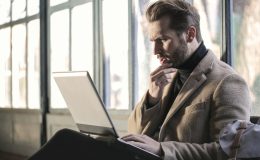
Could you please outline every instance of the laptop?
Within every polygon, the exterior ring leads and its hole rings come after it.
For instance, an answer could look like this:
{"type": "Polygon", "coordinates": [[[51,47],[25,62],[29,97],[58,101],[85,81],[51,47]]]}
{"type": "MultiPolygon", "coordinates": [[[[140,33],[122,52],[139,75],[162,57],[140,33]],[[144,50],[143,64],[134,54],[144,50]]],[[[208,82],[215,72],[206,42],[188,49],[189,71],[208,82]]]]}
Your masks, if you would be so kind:
{"type": "Polygon", "coordinates": [[[76,124],[80,132],[88,134],[97,135],[104,137],[113,137],[115,140],[118,148],[124,148],[136,155],[137,157],[141,157],[142,159],[157,160],[162,159],[157,155],[133,145],[130,144],[119,138],[119,136],[106,109],[104,104],[101,99],[91,78],[91,77],[87,71],[71,71],[69,72],[54,72],[53,75],[55,81],[65,101],[74,121],[76,124]]]}

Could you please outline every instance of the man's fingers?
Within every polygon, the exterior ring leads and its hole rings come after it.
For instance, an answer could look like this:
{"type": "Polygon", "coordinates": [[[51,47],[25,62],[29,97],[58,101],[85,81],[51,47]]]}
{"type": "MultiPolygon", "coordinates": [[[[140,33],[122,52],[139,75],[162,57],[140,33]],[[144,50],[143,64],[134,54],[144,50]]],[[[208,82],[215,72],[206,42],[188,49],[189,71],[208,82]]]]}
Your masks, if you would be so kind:
{"type": "Polygon", "coordinates": [[[162,71],[155,73],[157,74],[151,75],[151,80],[154,81],[159,78],[163,76],[165,76],[165,78],[167,78],[171,77],[171,79],[176,71],[176,69],[174,68],[167,68],[163,70],[160,70],[162,71]]]}
{"type": "Polygon", "coordinates": [[[131,134],[129,135],[125,135],[127,136],[122,137],[122,139],[128,142],[128,141],[132,141],[137,142],[145,143],[143,136],[144,135],[135,135],[131,134]]]}
{"type": "Polygon", "coordinates": [[[155,84],[159,86],[164,85],[173,81],[173,78],[176,72],[176,70],[172,68],[168,68],[170,69],[167,69],[151,77],[151,82],[155,82],[155,84]]]}
{"type": "Polygon", "coordinates": [[[128,143],[130,144],[146,150],[158,155],[161,155],[161,148],[160,143],[156,141],[150,137],[146,135],[140,135],[136,134],[138,135],[131,134],[133,135],[128,135],[121,138],[124,140],[128,143]]]}
{"type": "Polygon", "coordinates": [[[168,68],[172,66],[172,63],[165,63],[167,64],[163,64],[156,69],[152,72],[150,74],[151,76],[164,69],[168,68]]]}

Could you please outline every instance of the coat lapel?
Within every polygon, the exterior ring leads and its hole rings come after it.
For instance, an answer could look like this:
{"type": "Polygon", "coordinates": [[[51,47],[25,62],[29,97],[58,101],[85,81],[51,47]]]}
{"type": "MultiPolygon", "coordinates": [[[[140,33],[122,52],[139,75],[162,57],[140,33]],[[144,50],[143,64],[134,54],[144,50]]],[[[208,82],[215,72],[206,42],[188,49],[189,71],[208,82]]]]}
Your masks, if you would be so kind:
{"type": "Polygon", "coordinates": [[[171,101],[170,97],[172,96],[170,95],[172,91],[174,86],[174,82],[176,81],[177,73],[176,73],[173,78],[173,79],[172,83],[165,87],[165,88],[162,95],[162,103],[161,101],[162,110],[165,110],[166,109],[168,104],[169,104],[169,101],[171,101]]]}
{"type": "Polygon", "coordinates": [[[184,84],[176,98],[169,111],[162,125],[159,139],[161,140],[164,135],[165,126],[171,118],[179,109],[183,107],[183,105],[196,90],[207,80],[207,73],[211,71],[213,65],[214,55],[210,50],[208,53],[197,66],[190,75],[184,84]]]}

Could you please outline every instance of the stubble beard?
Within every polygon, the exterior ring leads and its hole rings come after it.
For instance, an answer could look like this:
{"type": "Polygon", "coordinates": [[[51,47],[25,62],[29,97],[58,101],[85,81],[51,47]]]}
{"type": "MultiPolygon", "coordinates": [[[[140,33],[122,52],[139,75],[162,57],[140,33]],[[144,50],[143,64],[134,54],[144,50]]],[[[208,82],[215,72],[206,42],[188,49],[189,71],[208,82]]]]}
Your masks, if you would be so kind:
{"type": "Polygon", "coordinates": [[[169,55],[172,63],[173,64],[172,67],[177,68],[179,68],[188,58],[188,47],[186,41],[184,39],[180,39],[180,46],[177,48],[171,53],[167,53],[165,54],[169,55]]]}

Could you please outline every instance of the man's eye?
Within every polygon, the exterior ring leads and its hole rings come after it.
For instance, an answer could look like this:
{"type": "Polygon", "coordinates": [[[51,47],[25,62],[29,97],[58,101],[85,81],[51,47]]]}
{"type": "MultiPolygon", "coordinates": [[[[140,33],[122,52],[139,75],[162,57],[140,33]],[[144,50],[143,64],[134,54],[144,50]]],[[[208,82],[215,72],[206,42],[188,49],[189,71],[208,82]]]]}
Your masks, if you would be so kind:
{"type": "Polygon", "coordinates": [[[161,42],[166,42],[168,40],[166,39],[161,39],[161,42]]]}
{"type": "Polygon", "coordinates": [[[165,39],[159,38],[161,39],[157,39],[156,42],[159,43],[163,43],[167,41],[167,39],[165,39]]]}

